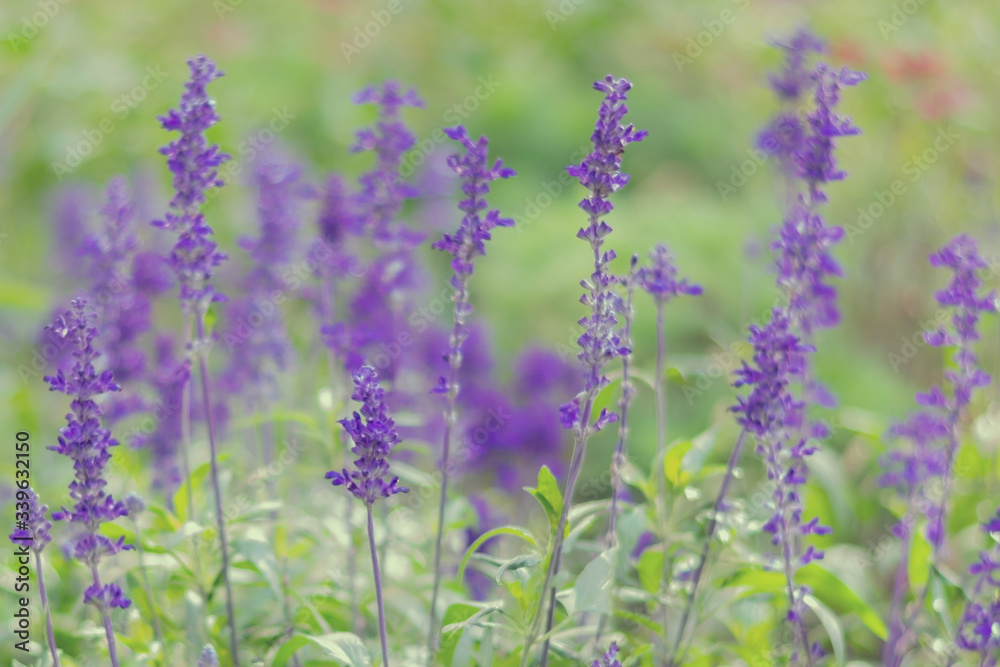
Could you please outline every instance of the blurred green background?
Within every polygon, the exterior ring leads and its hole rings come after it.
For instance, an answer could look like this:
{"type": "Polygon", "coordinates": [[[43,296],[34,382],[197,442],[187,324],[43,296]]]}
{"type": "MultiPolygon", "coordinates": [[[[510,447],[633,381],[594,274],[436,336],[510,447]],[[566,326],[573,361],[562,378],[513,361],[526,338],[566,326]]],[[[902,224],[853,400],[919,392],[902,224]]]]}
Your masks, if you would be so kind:
{"type": "MultiPolygon", "coordinates": [[[[29,362],[40,328],[68,289],[52,249],[51,204],[61,180],[101,186],[114,174],[144,175],[154,186],[154,214],[164,204],[170,178],[157,150],[170,139],[155,118],[177,103],[186,74],[185,58],[205,52],[227,73],[210,88],[223,119],[210,136],[241,161],[241,144],[281,111],[291,118],[278,139],[303,159],[313,183],[333,169],[355,174],[369,167],[369,158],[347,153],[355,129],[372,121],[371,109],[353,106],[349,97],[360,87],[392,78],[417,88],[428,105],[405,115],[419,141],[452,124],[457,103],[471,133],[488,135],[492,151],[520,174],[495,186],[492,203],[520,222],[517,231],[499,230],[473,281],[477,316],[489,323],[504,377],[510,359],[528,343],[572,346],[580,315],[578,279],[589,272],[587,247],[574,236],[583,219],[576,185],[548,198],[541,196],[588,144],[600,98],[590,83],[610,72],[633,81],[629,118],[650,137],[630,147],[623,162],[633,181],[614,200],[612,245],[621,259],[664,241],[675,251],[681,272],[704,287],[704,297],[681,299],[669,307],[671,437],[691,437],[722,421],[734,394],[711,365],[744,336],[747,323],[767,312],[775,296],[766,245],[782,213],[776,173],[750,159],[756,132],[778,108],[765,77],[781,60],[770,42],[806,25],[830,42],[829,60],[868,72],[869,80],[844,94],[843,108],[864,131],[837,147],[848,180],[830,186],[826,218],[849,232],[836,253],[842,263],[843,326],[820,335],[817,372],[841,399],[832,451],[843,454],[838,475],[860,524],[838,525],[837,540],[861,545],[882,527],[864,528],[879,512],[872,476],[883,428],[912,408],[912,393],[939,379],[943,355],[927,346],[905,347],[936,309],[932,294],[946,278],[927,264],[926,255],[960,230],[976,234],[990,258],[1000,252],[997,212],[1000,137],[1000,5],[979,0],[793,2],[770,0],[517,1],[400,0],[396,3],[332,0],[274,3],[246,0],[148,2],[5,0],[0,6],[0,327],[0,421],[4,439],[21,427],[31,429],[37,446],[52,440],[62,411],[39,380],[23,383],[17,367],[29,362]],[[72,147],[109,121],[113,127],[70,174],[59,173],[72,147]],[[858,214],[880,202],[898,179],[902,193],[869,222],[858,214]]],[[[237,176],[205,211],[225,246],[255,228],[251,193],[237,176]]],[[[653,449],[653,406],[647,391],[639,397],[631,456],[645,466],[653,449]]],[[[638,367],[651,370],[656,346],[650,301],[639,297],[635,347],[638,367]]],[[[991,416],[996,389],[972,429],[984,462],[995,458],[1000,426],[991,416]]],[[[1000,364],[1000,332],[989,320],[980,352],[988,371],[1000,364]]],[[[602,441],[587,460],[593,472],[605,467],[611,442],[602,441]]],[[[989,464],[981,488],[997,491],[996,466],[989,464]]],[[[442,281],[448,275],[445,257],[427,252],[442,281]]],[[[427,162],[438,165],[451,147],[435,145],[427,162]]],[[[457,220],[453,217],[424,223],[442,230],[457,220]]],[[[307,337],[314,323],[302,321],[297,337],[307,337]]],[[[976,511],[982,519],[992,508],[985,502],[976,511]]]]}

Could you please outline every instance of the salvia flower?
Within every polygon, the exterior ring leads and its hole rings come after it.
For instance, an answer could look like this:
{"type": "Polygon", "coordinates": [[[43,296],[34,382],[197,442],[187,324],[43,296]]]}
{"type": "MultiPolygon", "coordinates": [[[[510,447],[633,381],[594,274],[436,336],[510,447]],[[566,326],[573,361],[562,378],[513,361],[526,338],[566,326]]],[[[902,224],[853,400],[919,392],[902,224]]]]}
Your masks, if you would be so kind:
{"type": "Polygon", "coordinates": [[[924,332],[924,340],[933,347],[954,346],[955,368],[943,372],[950,395],[937,386],[916,395],[916,402],[924,408],[903,424],[895,427],[892,432],[910,442],[910,447],[892,452],[886,462],[886,473],[882,479],[884,485],[901,487],[912,502],[918,501],[928,519],[926,538],[936,551],[944,545],[947,502],[952,480],[954,463],[960,442],[959,425],[976,389],[988,386],[992,378],[980,368],[974,345],[981,338],[978,329],[981,314],[997,312],[997,296],[994,291],[985,292],[981,274],[989,266],[979,253],[977,242],[969,236],[958,235],[929,257],[931,265],[951,270],[953,276],[946,288],[937,292],[935,298],[939,305],[952,311],[950,326],[924,332]],[[931,501],[925,484],[934,477],[942,481],[941,488],[931,490],[936,497],[931,501]]]}
{"type": "MultiPolygon", "coordinates": [[[[496,227],[511,227],[514,223],[513,219],[501,217],[498,209],[489,209],[486,200],[490,182],[515,176],[514,170],[504,167],[498,158],[491,166],[488,161],[488,141],[484,136],[474,143],[463,126],[445,129],[445,134],[462,145],[465,150],[464,154],[453,154],[448,159],[448,164],[462,181],[462,190],[465,196],[458,205],[464,216],[455,234],[447,233],[431,247],[452,254],[451,266],[454,273],[450,283],[454,288],[454,329],[450,338],[449,363],[457,376],[457,369],[461,367],[462,345],[468,334],[466,322],[473,309],[469,302],[468,281],[473,273],[475,260],[486,253],[485,243],[491,239],[491,231],[496,227]]],[[[435,393],[457,393],[458,389],[446,377],[441,377],[435,393]]]]}
{"type": "Polygon", "coordinates": [[[215,145],[207,142],[205,132],[220,120],[215,110],[215,103],[206,92],[206,85],[223,75],[212,61],[203,55],[188,60],[190,76],[179,106],[160,118],[162,129],[179,132],[181,136],[160,150],[167,159],[173,178],[175,193],[170,203],[170,210],[163,219],[154,221],[154,226],[176,232],[178,237],[168,261],[181,283],[180,298],[186,309],[195,308],[195,313],[206,308],[210,302],[223,300],[225,295],[215,292],[210,283],[214,271],[226,258],[212,239],[213,231],[199,210],[206,200],[206,190],[224,185],[217,168],[230,158],[215,145]]]}
{"type": "Polygon", "coordinates": [[[257,192],[257,210],[260,232],[256,238],[242,238],[239,245],[249,253],[252,264],[242,281],[240,297],[227,309],[226,328],[218,335],[230,353],[229,365],[220,379],[222,386],[231,394],[243,394],[252,406],[260,406],[277,395],[277,373],[286,368],[288,361],[288,338],[280,308],[274,296],[288,289],[284,274],[295,249],[295,234],[300,224],[300,207],[313,192],[302,181],[301,168],[279,152],[272,150],[261,154],[253,164],[252,179],[257,192]]]}
{"type": "Polygon", "coordinates": [[[616,642],[612,642],[606,652],[598,659],[594,660],[591,667],[622,667],[622,663],[617,658],[617,656],[619,649],[616,642]]]}
{"type": "Polygon", "coordinates": [[[956,645],[961,649],[980,653],[980,665],[995,667],[1000,656],[1000,634],[997,630],[1000,625],[1000,510],[982,527],[991,537],[994,546],[989,550],[980,552],[978,561],[969,567],[969,573],[976,577],[976,581],[965,607],[956,632],[956,645]]]}
{"type": "Polygon", "coordinates": [[[585,291],[580,301],[591,310],[590,314],[579,321],[586,331],[577,339],[581,350],[578,356],[585,368],[585,391],[559,409],[564,428],[599,430],[608,423],[617,420],[617,415],[604,409],[591,427],[589,410],[594,398],[609,382],[603,371],[605,364],[629,352],[621,343],[618,332],[616,315],[622,308],[621,298],[612,289],[617,281],[608,266],[616,257],[614,250],[602,251],[604,243],[612,229],[602,218],[614,208],[607,197],[627,184],[629,176],[621,171],[622,155],[627,144],[644,139],[648,133],[620,123],[628,111],[625,101],[632,83],[609,75],[602,81],[595,82],[594,88],[605,94],[592,137],[593,150],[580,164],[568,167],[566,171],[591,192],[578,205],[589,214],[589,224],[578,232],[577,237],[588,242],[594,254],[594,270],[589,279],[580,282],[585,291]]]}
{"type": "Polygon", "coordinates": [[[694,296],[702,294],[702,288],[698,285],[692,284],[685,278],[678,279],[674,256],[667,246],[661,243],[649,251],[649,264],[638,268],[636,272],[636,284],[658,302],[665,303],[680,295],[688,295],[694,296]]]}
{"type": "Polygon", "coordinates": [[[99,533],[101,525],[129,514],[124,504],[105,492],[105,469],[111,457],[110,449],[119,444],[101,424],[102,412],[95,399],[100,396],[120,389],[109,369],[98,373],[94,363],[101,355],[93,345],[97,337],[96,316],[89,310],[85,299],[75,299],[70,309],[52,325],[54,331],[74,344],[75,365],[67,376],[61,369],[56,376],[45,377],[51,389],[73,397],[72,410],[67,416],[67,425],[61,429],[58,444],[49,448],[74,460],[75,480],[69,485],[70,495],[76,502],[72,509],[63,508],[51,514],[54,521],[68,520],[79,525],[80,530],[72,545],[72,555],[91,568],[95,580],[85,593],[85,602],[96,604],[103,614],[111,607],[126,607],[131,603],[116,584],[101,584],[97,574],[97,565],[105,558],[133,547],[124,544],[124,537],[113,540],[99,533]]]}
{"type": "Polygon", "coordinates": [[[198,667],[219,667],[219,663],[218,654],[212,645],[206,645],[202,650],[199,658],[198,667]]]}
{"type": "Polygon", "coordinates": [[[375,369],[366,364],[353,373],[354,390],[351,399],[362,404],[360,415],[356,410],[350,418],[343,419],[339,422],[351,437],[354,444],[351,451],[358,457],[354,462],[355,470],[329,471],[326,476],[334,486],[342,485],[356,497],[368,505],[373,505],[380,498],[386,498],[409,490],[398,484],[398,477],[387,478],[389,474],[388,456],[399,440],[394,421],[388,414],[385,402],[385,391],[378,385],[375,369]]]}
{"type": "Polygon", "coordinates": [[[360,189],[356,199],[361,217],[360,224],[371,231],[376,242],[391,244],[400,240],[416,241],[412,232],[394,224],[404,201],[417,195],[415,188],[404,180],[400,173],[403,155],[415,144],[415,138],[400,118],[401,110],[407,107],[421,108],[425,105],[414,90],[404,90],[397,81],[388,81],[380,87],[369,87],[360,91],[354,98],[355,104],[371,104],[377,106],[378,118],[374,126],[358,131],[356,143],[352,148],[353,152],[373,151],[377,159],[374,168],[359,178],[360,189]]]}
{"type": "Polygon", "coordinates": [[[28,509],[25,513],[18,512],[16,529],[9,537],[14,544],[25,544],[36,553],[40,553],[51,540],[50,532],[52,524],[48,519],[48,507],[41,504],[38,496],[32,487],[25,489],[19,490],[15,497],[20,499],[22,492],[26,499],[18,502],[26,502],[28,509]]]}
{"type": "Polygon", "coordinates": [[[136,433],[131,446],[150,449],[153,465],[153,488],[163,493],[168,500],[172,498],[174,493],[183,479],[179,459],[179,447],[182,440],[182,414],[184,389],[191,377],[190,360],[178,358],[175,351],[176,344],[171,337],[164,335],[156,340],[155,369],[149,375],[148,381],[157,395],[151,409],[154,426],[152,430],[136,433]]]}

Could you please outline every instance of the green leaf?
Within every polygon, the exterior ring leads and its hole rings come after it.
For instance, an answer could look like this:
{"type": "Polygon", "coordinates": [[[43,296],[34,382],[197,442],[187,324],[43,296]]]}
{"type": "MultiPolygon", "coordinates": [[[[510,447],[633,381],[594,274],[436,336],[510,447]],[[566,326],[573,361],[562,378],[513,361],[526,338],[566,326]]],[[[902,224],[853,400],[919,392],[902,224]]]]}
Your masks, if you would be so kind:
{"type": "Polygon", "coordinates": [[[612,575],[617,556],[617,547],[604,552],[585,566],[578,578],[573,588],[574,594],[574,604],[573,613],[590,612],[607,613],[611,607],[611,589],[612,575]]]}
{"type": "Polygon", "coordinates": [[[293,655],[301,648],[310,643],[319,647],[329,656],[343,664],[352,667],[370,667],[371,659],[361,639],[352,633],[339,632],[320,636],[314,636],[301,634],[293,636],[278,650],[272,663],[272,667],[285,667],[293,655]]]}
{"type": "Polygon", "coordinates": [[[932,548],[924,536],[923,531],[917,530],[914,525],[907,528],[913,532],[908,565],[908,576],[911,588],[915,590],[922,589],[927,581],[930,569],[932,548]]]}
{"type": "MultiPolygon", "coordinates": [[[[182,481],[174,496],[173,503],[179,522],[182,524],[187,521],[188,503],[187,483],[182,481]]],[[[198,488],[210,470],[210,463],[204,463],[194,470],[189,477],[192,491],[198,488]]]]}
{"type": "Polygon", "coordinates": [[[243,555],[267,583],[278,601],[283,598],[283,588],[281,584],[281,578],[275,556],[270,542],[257,530],[249,531],[248,537],[233,540],[232,544],[236,553],[243,555]]]}
{"type": "Polygon", "coordinates": [[[536,541],[529,532],[521,528],[513,526],[505,526],[488,531],[475,540],[468,548],[460,563],[457,575],[457,581],[463,581],[465,569],[471,556],[483,543],[492,538],[501,535],[512,535],[521,539],[537,550],[538,548],[536,541]]]}
{"type": "Polygon", "coordinates": [[[501,564],[495,576],[496,583],[500,584],[504,573],[508,571],[516,570],[528,567],[533,567],[541,562],[541,559],[536,553],[519,555],[501,564]]]}
{"type": "Polygon", "coordinates": [[[676,487],[687,481],[691,476],[687,473],[682,471],[682,462],[684,457],[694,444],[690,441],[681,441],[672,447],[666,452],[663,463],[665,476],[672,486],[676,487]]]}
{"type": "Polygon", "coordinates": [[[845,650],[845,642],[843,630],[838,618],[832,611],[817,599],[811,595],[804,596],[803,602],[812,609],[823,625],[831,641],[837,666],[840,667],[844,666],[845,650]]]}
{"type": "Polygon", "coordinates": [[[475,626],[485,617],[501,608],[499,603],[482,607],[461,603],[451,604],[446,612],[442,624],[442,633],[440,658],[444,664],[450,667],[453,661],[455,650],[466,628],[475,626]]]}
{"type": "Polygon", "coordinates": [[[839,614],[854,613],[879,638],[883,640],[887,639],[887,628],[884,621],[878,613],[864,602],[854,591],[840,580],[837,576],[815,564],[810,564],[800,569],[796,577],[796,582],[810,587],[814,596],[839,614]]]}
{"type": "Polygon", "coordinates": [[[642,625],[651,631],[657,636],[662,633],[662,626],[643,615],[630,612],[623,610],[615,610],[614,615],[638,625],[642,625]]]}
{"type": "Polygon", "coordinates": [[[663,573],[664,559],[664,553],[658,549],[645,549],[641,556],[637,568],[641,585],[647,592],[652,593],[658,592],[663,573]]]}
{"type": "Polygon", "coordinates": [[[524,490],[528,491],[539,502],[549,519],[552,533],[555,534],[563,508],[563,499],[557,481],[547,466],[542,466],[539,470],[538,475],[537,488],[524,487],[524,490]]]}

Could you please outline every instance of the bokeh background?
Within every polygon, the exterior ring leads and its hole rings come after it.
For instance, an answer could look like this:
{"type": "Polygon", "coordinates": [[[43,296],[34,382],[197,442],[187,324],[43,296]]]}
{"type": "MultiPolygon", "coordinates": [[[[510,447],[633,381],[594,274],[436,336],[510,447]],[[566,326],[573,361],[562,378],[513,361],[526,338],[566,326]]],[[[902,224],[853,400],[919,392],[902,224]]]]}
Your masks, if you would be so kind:
{"type": "MultiPolygon", "coordinates": [[[[177,103],[190,55],[206,53],[227,73],[210,88],[223,118],[210,137],[242,162],[275,114],[290,118],[276,140],[300,157],[314,184],[334,169],[352,176],[369,167],[369,159],[347,153],[355,129],[372,121],[371,109],[350,103],[354,90],[392,78],[417,88],[428,104],[405,114],[421,147],[407,157],[419,169],[440,169],[451,146],[426,140],[459,117],[519,174],[495,186],[492,203],[518,220],[517,230],[499,230],[473,281],[477,317],[489,325],[500,377],[510,376],[509,361],[528,344],[568,350],[575,340],[580,278],[588,272],[588,252],[574,236],[583,219],[576,185],[550,196],[565,166],[586,151],[599,99],[590,84],[610,72],[633,81],[630,120],[650,134],[624,158],[633,181],[615,200],[613,246],[623,262],[661,241],[671,245],[682,273],[704,287],[704,296],[679,300],[669,307],[670,438],[689,438],[715,427],[724,440],[735,435],[725,411],[735,396],[726,379],[748,323],[768,310],[775,297],[766,244],[782,213],[774,166],[752,158],[756,132],[777,109],[766,78],[781,58],[770,42],[806,25],[828,40],[830,61],[868,72],[869,80],[844,94],[843,106],[864,132],[841,142],[837,153],[849,177],[829,188],[828,220],[848,228],[841,247],[843,324],[820,335],[817,371],[841,401],[828,416],[839,427],[819,462],[819,499],[834,508],[837,541],[864,549],[883,532],[885,494],[874,485],[875,461],[886,448],[880,434],[913,407],[912,394],[939,379],[945,359],[914,336],[937,311],[932,295],[946,277],[926,262],[928,253],[962,230],[978,236],[988,256],[1000,258],[997,210],[1000,139],[1000,5],[980,0],[940,0],[804,2],[761,0],[522,1],[396,0],[398,13],[387,12],[390,3],[317,0],[283,3],[237,0],[154,2],[6,0],[0,5],[0,299],[0,425],[6,443],[20,429],[32,431],[39,487],[57,492],[64,484],[46,471],[55,455],[41,450],[54,439],[64,409],[37,377],[22,377],[49,314],[72,294],[65,250],[73,241],[53,233],[58,192],[68,187],[89,188],[96,198],[109,176],[125,173],[142,185],[152,217],[165,207],[170,177],[157,150],[170,139],[155,118],[177,103]],[[83,141],[93,148],[76,163],[70,152],[83,141]]],[[[977,409],[969,458],[980,481],[965,501],[968,526],[995,508],[1000,420],[992,418],[996,389],[977,409]]],[[[224,246],[254,229],[252,193],[238,175],[205,209],[224,246]]],[[[631,446],[633,461],[646,467],[655,448],[651,393],[640,391],[631,446]]],[[[437,233],[458,222],[446,188],[435,200],[408,207],[407,217],[437,233]]],[[[637,299],[636,365],[651,373],[656,346],[651,302],[637,299]]],[[[1000,332],[988,320],[980,352],[987,370],[1000,370],[1000,332]]],[[[316,327],[301,311],[291,329],[305,353],[316,327]]],[[[587,459],[592,476],[605,467],[612,442],[604,437],[587,459]]],[[[441,286],[448,275],[446,257],[426,251],[441,286]]],[[[710,455],[724,461],[728,446],[720,440],[710,455]]],[[[0,457],[6,485],[12,454],[0,457]]]]}

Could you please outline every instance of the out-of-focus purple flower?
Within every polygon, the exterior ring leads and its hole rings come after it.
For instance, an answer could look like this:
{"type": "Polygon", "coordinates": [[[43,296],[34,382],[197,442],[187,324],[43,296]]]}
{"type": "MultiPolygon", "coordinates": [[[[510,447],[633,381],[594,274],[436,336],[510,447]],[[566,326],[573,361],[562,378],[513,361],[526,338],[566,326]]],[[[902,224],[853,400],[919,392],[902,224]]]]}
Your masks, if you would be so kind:
{"type": "Polygon", "coordinates": [[[353,152],[373,151],[377,160],[374,168],[359,179],[361,189],[357,196],[360,224],[371,231],[376,242],[392,244],[401,240],[415,241],[414,233],[396,224],[396,219],[405,200],[417,196],[415,188],[403,180],[400,174],[403,154],[415,144],[414,137],[400,117],[401,110],[406,107],[422,108],[424,104],[414,89],[405,91],[397,81],[388,81],[380,87],[367,87],[354,97],[355,104],[371,104],[377,106],[378,118],[374,126],[357,131],[353,152]]]}
{"type": "Polygon", "coordinates": [[[398,484],[398,477],[393,477],[387,481],[389,470],[388,456],[399,440],[394,421],[388,416],[384,390],[379,386],[375,369],[366,364],[353,373],[354,391],[351,399],[364,405],[360,413],[354,412],[351,417],[339,421],[355,443],[351,450],[358,457],[354,462],[355,470],[329,471],[326,476],[334,486],[342,485],[356,497],[369,505],[374,505],[378,498],[387,498],[398,493],[406,493],[408,489],[398,484]]]}
{"type": "Polygon", "coordinates": [[[219,667],[219,661],[217,653],[213,646],[207,644],[202,650],[200,654],[198,665],[197,667],[219,667]]]}
{"type": "MultiPolygon", "coordinates": [[[[154,259],[155,253],[137,253],[140,241],[134,230],[134,202],[127,182],[122,176],[111,179],[107,189],[105,204],[101,209],[104,225],[100,233],[88,236],[84,244],[83,254],[90,260],[91,302],[95,305],[107,358],[107,365],[118,381],[136,387],[146,371],[146,356],[142,346],[142,337],[151,328],[152,298],[170,287],[170,281],[162,273],[164,265],[154,259]]],[[[112,400],[106,408],[104,417],[111,423],[145,408],[138,393],[131,392],[112,400]]]]}
{"type": "Polygon", "coordinates": [[[616,313],[621,309],[621,299],[613,290],[616,280],[607,267],[616,256],[614,250],[602,251],[604,243],[612,229],[602,218],[614,208],[607,198],[628,183],[629,176],[621,171],[622,156],[627,144],[644,139],[648,133],[620,123],[629,110],[625,104],[631,85],[629,81],[608,75],[604,80],[595,82],[594,88],[605,94],[592,137],[593,150],[580,164],[568,167],[566,171],[591,192],[578,205],[589,214],[589,225],[579,230],[577,237],[590,243],[594,258],[594,270],[588,279],[580,281],[585,291],[580,301],[591,310],[590,314],[579,321],[586,331],[577,339],[581,350],[578,356],[585,368],[585,390],[560,408],[562,426],[581,432],[593,433],[602,429],[606,424],[617,420],[617,414],[603,409],[592,424],[590,411],[597,394],[610,383],[604,373],[605,364],[629,352],[621,344],[617,329],[616,313]]]}
{"type": "MultiPolygon", "coordinates": [[[[475,514],[475,522],[466,528],[465,533],[466,548],[472,545],[480,536],[499,525],[495,518],[494,513],[487,499],[479,494],[472,493],[467,498],[475,514]]],[[[481,601],[488,599],[495,586],[491,578],[480,572],[470,568],[465,571],[465,583],[469,588],[473,599],[481,601]]],[[[479,547],[479,552],[487,552],[492,546],[488,543],[479,547]]]]}
{"type": "Polygon", "coordinates": [[[206,85],[223,75],[212,61],[203,55],[188,60],[190,76],[179,106],[159,119],[164,130],[180,132],[180,137],[161,149],[173,174],[174,196],[170,203],[170,210],[163,219],[154,221],[154,226],[176,232],[179,236],[168,260],[181,285],[180,298],[185,308],[197,313],[206,310],[210,302],[223,300],[225,295],[215,292],[210,283],[214,271],[226,258],[212,239],[213,230],[206,222],[200,208],[206,200],[206,190],[225,185],[217,170],[230,157],[220,151],[218,146],[207,142],[205,132],[219,121],[214,102],[206,92],[206,85]]]}
{"type": "Polygon", "coordinates": [[[956,632],[956,645],[964,650],[980,653],[980,665],[994,667],[1000,654],[1000,638],[995,629],[1000,622],[1000,543],[997,535],[1000,531],[1000,509],[994,516],[982,526],[991,537],[994,546],[989,550],[980,552],[978,561],[969,567],[969,573],[976,577],[976,581],[965,607],[956,632]]]}
{"type": "Polygon", "coordinates": [[[924,408],[903,424],[892,428],[892,434],[910,442],[909,448],[900,447],[890,454],[885,464],[886,472],[882,479],[884,485],[902,487],[903,495],[914,502],[927,498],[926,482],[934,478],[942,479],[942,487],[929,490],[935,497],[923,513],[928,517],[927,538],[936,551],[944,545],[947,503],[952,481],[954,463],[960,442],[959,425],[976,389],[988,386],[991,380],[990,376],[980,368],[973,346],[979,338],[978,326],[982,313],[997,313],[997,295],[994,291],[985,292],[980,272],[989,266],[980,255],[976,241],[968,235],[958,235],[929,257],[931,265],[948,269],[953,273],[948,286],[934,295],[941,306],[952,310],[951,326],[923,333],[925,341],[933,347],[954,346],[956,350],[953,356],[955,368],[944,371],[944,378],[951,391],[948,396],[941,387],[934,386],[928,392],[916,394],[916,402],[924,408]]]}
{"type": "Polygon", "coordinates": [[[783,68],[780,72],[770,75],[770,81],[773,89],[782,100],[798,100],[811,83],[810,54],[819,54],[824,51],[825,45],[818,37],[805,29],[799,29],[787,43],[778,42],[774,45],[784,50],[785,58],[783,68]]]}
{"type": "Polygon", "coordinates": [[[644,531],[639,537],[633,550],[630,555],[631,559],[637,561],[640,559],[645,550],[657,543],[659,539],[654,532],[644,531]]]}
{"type": "Polygon", "coordinates": [[[677,271],[673,254],[666,245],[661,243],[649,252],[649,264],[638,268],[636,275],[636,284],[643,290],[649,294],[658,302],[665,303],[680,295],[700,295],[703,289],[699,286],[688,282],[686,278],[677,279],[677,271]]]}
{"type": "MultiPolygon", "coordinates": [[[[25,544],[36,553],[40,553],[51,540],[50,531],[52,524],[48,519],[48,507],[41,504],[40,499],[32,487],[15,491],[15,497],[19,503],[26,502],[28,508],[24,520],[25,528],[17,528],[9,537],[14,544],[25,544]],[[20,499],[22,492],[26,497],[25,501],[20,499]]],[[[18,512],[18,524],[23,516],[18,512]]]]}
{"type": "Polygon", "coordinates": [[[515,375],[515,391],[522,396],[544,399],[560,394],[564,395],[576,389],[578,385],[578,366],[569,362],[557,353],[540,347],[528,347],[519,354],[514,363],[515,375]]]}
{"type": "Polygon", "coordinates": [[[613,641],[606,652],[598,659],[593,662],[591,667],[622,667],[622,663],[616,657],[619,652],[619,649],[616,642],[613,641]]]}
{"type": "Polygon", "coordinates": [[[55,191],[49,215],[54,232],[51,237],[53,242],[54,257],[61,272],[65,271],[68,278],[79,280],[86,280],[85,265],[80,260],[90,226],[88,219],[90,212],[94,210],[92,193],[88,188],[75,184],[66,184],[55,191]]]}
{"type": "Polygon", "coordinates": [[[161,336],[156,343],[156,370],[148,377],[157,397],[151,409],[154,427],[150,433],[138,433],[131,444],[136,448],[149,448],[153,462],[153,488],[163,493],[169,501],[183,479],[178,460],[180,444],[183,438],[182,425],[183,394],[190,377],[190,360],[179,360],[175,353],[175,342],[170,336],[161,336]]]}
{"type": "Polygon", "coordinates": [[[68,375],[61,370],[56,375],[45,378],[51,389],[73,397],[72,410],[67,416],[67,425],[61,429],[58,444],[49,449],[74,460],[75,480],[69,485],[70,495],[76,502],[72,509],[63,508],[51,514],[54,521],[69,520],[81,526],[81,531],[72,543],[73,556],[88,566],[94,574],[94,583],[86,592],[84,601],[96,604],[104,615],[111,606],[126,607],[130,603],[116,584],[102,585],[97,577],[97,566],[102,559],[133,547],[124,544],[124,536],[115,541],[100,534],[100,525],[128,515],[127,508],[105,491],[105,469],[110,459],[110,448],[119,444],[101,424],[102,412],[94,398],[120,389],[110,370],[98,372],[93,363],[101,356],[93,344],[98,335],[95,314],[89,310],[85,298],[72,301],[72,307],[51,326],[58,335],[73,342],[76,363],[68,375]]]}
{"type": "Polygon", "coordinates": [[[245,395],[252,406],[258,407],[277,396],[277,373],[286,368],[288,361],[288,338],[277,297],[287,288],[283,274],[294,253],[297,230],[301,224],[300,209],[306,198],[312,196],[312,190],[301,181],[301,168],[276,151],[266,151],[253,164],[252,179],[258,193],[257,210],[260,232],[258,237],[240,239],[240,246],[250,254],[252,265],[242,281],[240,296],[227,309],[225,324],[218,335],[230,354],[229,364],[220,379],[221,387],[231,395],[245,395]]]}

